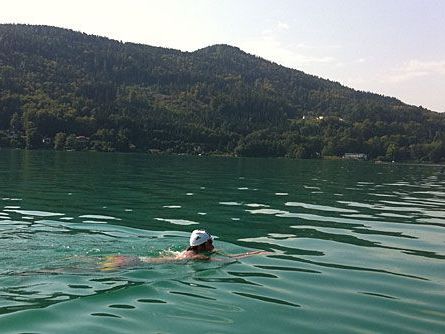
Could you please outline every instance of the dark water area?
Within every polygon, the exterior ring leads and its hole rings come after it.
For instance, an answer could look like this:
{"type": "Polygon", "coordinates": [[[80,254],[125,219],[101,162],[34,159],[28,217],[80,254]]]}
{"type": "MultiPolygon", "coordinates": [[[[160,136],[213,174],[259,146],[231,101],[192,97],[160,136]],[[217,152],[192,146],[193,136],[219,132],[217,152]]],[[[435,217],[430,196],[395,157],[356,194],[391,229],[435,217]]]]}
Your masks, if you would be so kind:
{"type": "Polygon", "coordinates": [[[190,332],[235,333],[320,333],[445,333],[445,176],[440,166],[402,165],[395,164],[381,165],[366,162],[171,156],[112,153],[0,150],[0,333],[186,333],[190,332]],[[110,255],[157,257],[183,250],[187,245],[190,232],[197,228],[206,229],[216,236],[215,247],[227,254],[263,250],[271,253],[237,260],[149,264],[102,270],[101,263],[110,255]]]}

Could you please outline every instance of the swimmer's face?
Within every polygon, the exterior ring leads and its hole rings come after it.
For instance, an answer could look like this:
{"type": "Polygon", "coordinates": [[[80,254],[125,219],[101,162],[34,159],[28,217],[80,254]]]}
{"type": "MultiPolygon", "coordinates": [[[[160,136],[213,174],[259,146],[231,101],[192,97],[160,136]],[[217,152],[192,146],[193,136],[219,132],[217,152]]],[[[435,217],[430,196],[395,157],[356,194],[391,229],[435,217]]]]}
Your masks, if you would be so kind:
{"type": "Polygon", "coordinates": [[[205,249],[206,251],[210,251],[209,252],[214,250],[213,241],[214,240],[209,239],[211,240],[206,241],[205,245],[204,243],[205,249]]]}

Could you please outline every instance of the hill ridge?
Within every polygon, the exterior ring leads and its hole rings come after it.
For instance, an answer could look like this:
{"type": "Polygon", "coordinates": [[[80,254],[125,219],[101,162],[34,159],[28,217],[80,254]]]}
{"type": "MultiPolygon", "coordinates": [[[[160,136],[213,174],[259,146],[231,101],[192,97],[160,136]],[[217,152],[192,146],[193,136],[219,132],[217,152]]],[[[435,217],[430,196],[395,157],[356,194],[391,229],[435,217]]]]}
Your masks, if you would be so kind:
{"type": "Polygon", "coordinates": [[[432,160],[443,159],[442,148],[445,123],[443,115],[404,103],[398,99],[353,89],[336,82],[321,78],[271,62],[226,44],[216,44],[190,52],[120,41],[67,29],[45,26],[1,24],[0,30],[0,146],[38,148],[48,146],[59,149],[136,150],[153,150],[194,153],[214,153],[261,156],[315,157],[333,155],[341,156],[347,152],[364,152],[372,158],[393,159],[432,160]],[[89,138],[79,142],[76,137],[89,138]]]}

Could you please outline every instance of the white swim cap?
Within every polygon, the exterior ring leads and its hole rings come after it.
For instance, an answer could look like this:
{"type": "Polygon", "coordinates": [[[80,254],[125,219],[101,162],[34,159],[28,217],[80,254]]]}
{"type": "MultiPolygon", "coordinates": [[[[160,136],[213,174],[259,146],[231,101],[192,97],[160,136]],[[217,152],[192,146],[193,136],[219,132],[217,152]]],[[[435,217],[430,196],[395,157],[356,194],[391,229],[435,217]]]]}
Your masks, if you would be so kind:
{"type": "Polygon", "coordinates": [[[208,241],[209,240],[213,240],[212,236],[207,232],[203,230],[194,230],[191,234],[189,243],[191,247],[192,246],[198,246],[208,241]]]}

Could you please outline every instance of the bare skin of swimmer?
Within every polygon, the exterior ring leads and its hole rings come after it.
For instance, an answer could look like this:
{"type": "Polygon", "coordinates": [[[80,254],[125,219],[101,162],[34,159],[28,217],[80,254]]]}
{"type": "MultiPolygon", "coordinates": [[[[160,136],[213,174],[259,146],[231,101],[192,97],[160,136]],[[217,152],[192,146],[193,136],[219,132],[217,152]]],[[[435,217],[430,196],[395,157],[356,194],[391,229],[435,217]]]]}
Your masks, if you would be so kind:
{"type": "Polygon", "coordinates": [[[198,261],[228,261],[223,258],[239,259],[254,255],[266,254],[270,254],[272,253],[261,251],[256,251],[239,254],[230,255],[218,253],[224,257],[211,257],[210,254],[218,254],[215,250],[213,243],[214,238],[207,231],[198,229],[191,232],[189,243],[190,246],[185,250],[178,254],[173,256],[149,257],[130,257],[120,255],[108,256],[100,263],[101,270],[113,270],[120,267],[124,267],[146,263],[155,264],[193,260],[198,261]]]}
{"type": "MultiPolygon", "coordinates": [[[[191,246],[177,255],[173,256],[155,257],[138,257],[116,256],[110,256],[102,263],[101,270],[112,270],[130,265],[136,265],[140,263],[160,264],[172,262],[179,262],[187,260],[206,261],[224,261],[223,259],[210,257],[210,253],[214,252],[213,240],[210,240],[198,246],[191,246]]],[[[255,255],[263,255],[272,254],[271,252],[259,251],[250,252],[238,254],[224,254],[225,257],[236,259],[244,258],[255,255]]]]}
{"type": "MultiPolygon", "coordinates": [[[[211,239],[205,243],[198,246],[190,247],[186,250],[175,256],[154,258],[150,257],[138,257],[142,262],[149,263],[163,263],[172,261],[185,260],[212,260],[212,258],[205,253],[210,253],[215,250],[211,239]]],[[[224,255],[230,258],[239,259],[255,255],[267,254],[271,254],[270,252],[260,251],[251,251],[253,252],[242,253],[240,254],[224,255]]]]}

